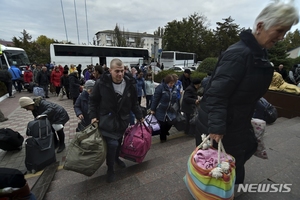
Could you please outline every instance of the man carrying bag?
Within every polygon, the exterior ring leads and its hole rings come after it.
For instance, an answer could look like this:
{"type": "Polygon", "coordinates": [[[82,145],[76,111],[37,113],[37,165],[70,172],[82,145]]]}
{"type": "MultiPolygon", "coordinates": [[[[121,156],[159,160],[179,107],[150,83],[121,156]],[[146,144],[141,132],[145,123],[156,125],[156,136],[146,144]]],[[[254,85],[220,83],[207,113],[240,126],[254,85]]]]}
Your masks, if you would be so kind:
{"type": "Polygon", "coordinates": [[[100,79],[97,80],[89,99],[89,115],[92,123],[97,121],[99,124],[99,128],[107,144],[107,150],[106,163],[108,167],[106,181],[109,183],[115,181],[114,165],[115,161],[122,168],[126,167],[125,163],[119,158],[119,154],[123,135],[129,123],[129,115],[131,110],[139,121],[143,121],[141,111],[137,99],[137,92],[135,84],[135,79],[125,73],[124,65],[120,59],[113,59],[110,64],[110,69],[102,75],[100,79]]]}

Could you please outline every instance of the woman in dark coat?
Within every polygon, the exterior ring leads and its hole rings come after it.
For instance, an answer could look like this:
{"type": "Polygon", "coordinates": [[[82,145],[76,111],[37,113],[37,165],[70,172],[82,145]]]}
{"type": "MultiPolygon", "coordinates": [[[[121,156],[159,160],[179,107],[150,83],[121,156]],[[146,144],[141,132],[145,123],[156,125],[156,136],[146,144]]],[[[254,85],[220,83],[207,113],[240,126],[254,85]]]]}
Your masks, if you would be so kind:
{"type": "Polygon", "coordinates": [[[73,105],[74,105],[80,93],[80,87],[81,89],[80,80],[78,78],[78,72],[76,71],[72,72],[74,73],[69,74],[69,89],[70,95],[73,100],[73,105]]]}
{"type": "Polygon", "coordinates": [[[166,142],[168,133],[172,125],[167,121],[173,120],[176,116],[176,113],[172,110],[172,106],[177,102],[177,91],[174,85],[175,85],[175,78],[171,75],[167,75],[164,79],[162,83],[155,88],[155,91],[153,96],[153,100],[151,106],[151,114],[154,114],[157,120],[159,121],[160,125],[160,138],[161,142],[166,142]]]}
{"type": "MultiPolygon", "coordinates": [[[[56,132],[59,139],[59,143],[57,153],[58,153],[62,152],[65,148],[65,142],[64,144],[65,136],[64,131],[63,129],[65,124],[69,119],[69,117],[67,111],[61,106],[57,104],[47,101],[41,97],[39,97],[32,99],[28,97],[22,97],[19,99],[19,103],[21,107],[22,108],[32,111],[32,113],[35,118],[39,118],[40,115],[47,115],[47,117],[52,126],[52,129],[53,133],[55,133],[56,132]]],[[[57,139],[56,138],[55,134],[54,135],[54,139],[57,139]]]]}
{"type": "Polygon", "coordinates": [[[200,87],[201,83],[201,79],[197,78],[196,78],[192,80],[192,84],[187,87],[184,93],[183,99],[182,102],[181,111],[185,113],[186,120],[185,131],[184,129],[185,134],[194,135],[194,133],[192,134],[188,131],[190,131],[190,121],[191,117],[195,112],[196,109],[200,102],[200,100],[197,94],[197,91],[200,87]]]}
{"type": "MultiPolygon", "coordinates": [[[[236,184],[243,184],[245,173],[244,164],[257,151],[257,143],[251,123],[251,121],[257,101],[267,92],[273,76],[274,68],[269,61],[266,49],[273,47],[275,43],[283,39],[286,32],[290,30],[291,26],[298,23],[299,19],[299,15],[297,9],[290,3],[275,1],[267,6],[258,16],[255,21],[252,31],[248,30],[242,31],[240,35],[240,41],[229,47],[220,57],[217,65],[206,88],[203,98],[201,99],[199,116],[201,131],[196,134],[196,145],[200,145],[201,139],[200,134],[205,133],[210,135],[210,138],[218,142],[221,138],[226,152],[235,157],[236,163],[236,184]]],[[[216,143],[213,144],[216,148],[216,143]]]]}

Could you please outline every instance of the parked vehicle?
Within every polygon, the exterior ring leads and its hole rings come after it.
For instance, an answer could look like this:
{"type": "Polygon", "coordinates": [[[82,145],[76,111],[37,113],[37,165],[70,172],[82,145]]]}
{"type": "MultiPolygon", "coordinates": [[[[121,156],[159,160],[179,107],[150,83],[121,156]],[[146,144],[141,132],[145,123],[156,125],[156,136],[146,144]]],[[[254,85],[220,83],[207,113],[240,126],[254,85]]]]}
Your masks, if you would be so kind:
{"type": "Polygon", "coordinates": [[[155,75],[162,71],[159,67],[155,66],[150,66],[152,67],[152,71],[153,71],[155,75]]]}
{"type": "Polygon", "coordinates": [[[163,63],[164,65],[164,69],[169,69],[175,66],[182,66],[189,67],[193,66],[197,59],[197,57],[195,53],[184,52],[174,51],[162,51],[160,59],[160,63],[163,63]]]}
{"type": "Polygon", "coordinates": [[[168,69],[171,70],[172,70],[176,72],[184,72],[185,69],[190,69],[190,71],[194,71],[195,70],[190,67],[179,66],[175,66],[168,69]]]}
{"type": "Polygon", "coordinates": [[[30,64],[28,57],[24,49],[15,47],[8,47],[0,44],[0,68],[5,69],[11,68],[9,67],[12,65],[14,65],[20,68],[21,70],[30,64]],[[14,63],[16,64],[13,64],[14,63]]]}

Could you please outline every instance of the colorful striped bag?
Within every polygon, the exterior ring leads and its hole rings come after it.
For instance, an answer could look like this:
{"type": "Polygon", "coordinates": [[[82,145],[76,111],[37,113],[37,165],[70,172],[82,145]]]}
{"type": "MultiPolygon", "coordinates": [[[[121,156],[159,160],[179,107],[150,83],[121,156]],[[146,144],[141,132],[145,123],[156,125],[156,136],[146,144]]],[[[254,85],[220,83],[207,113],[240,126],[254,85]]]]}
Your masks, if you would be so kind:
{"type": "Polygon", "coordinates": [[[195,149],[189,158],[187,165],[187,171],[184,180],[188,189],[193,197],[196,199],[215,200],[231,200],[234,198],[235,172],[235,161],[234,157],[226,153],[221,141],[218,144],[218,151],[210,146],[209,136],[206,137],[204,136],[203,142],[195,149]]]}

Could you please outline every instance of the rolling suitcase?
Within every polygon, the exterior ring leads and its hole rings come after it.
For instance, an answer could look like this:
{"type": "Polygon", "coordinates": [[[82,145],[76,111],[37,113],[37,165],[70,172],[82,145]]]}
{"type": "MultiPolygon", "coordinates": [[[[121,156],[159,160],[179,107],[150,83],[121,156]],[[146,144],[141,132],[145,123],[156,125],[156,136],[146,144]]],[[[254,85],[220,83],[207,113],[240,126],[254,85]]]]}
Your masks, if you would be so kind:
{"type": "Polygon", "coordinates": [[[1,128],[0,131],[0,149],[7,151],[21,150],[24,139],[22,135],[20,135],[20,133],[13,130],[9,128],[1,128]]]}
{"type": "Polygon", "coordinates": [[[56,158],[54,145],[53,138],[53,134],[51,131],[51,127],[50,123],[47,118],[36,120],[28,123],[27,133],[26,134],[31,137],[26,140],[25,145],[26,152],[25,157],[25,163],[27,170],[33,173],[42,170],[49,165],[56,162],[56,158]]]}

